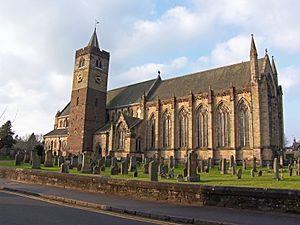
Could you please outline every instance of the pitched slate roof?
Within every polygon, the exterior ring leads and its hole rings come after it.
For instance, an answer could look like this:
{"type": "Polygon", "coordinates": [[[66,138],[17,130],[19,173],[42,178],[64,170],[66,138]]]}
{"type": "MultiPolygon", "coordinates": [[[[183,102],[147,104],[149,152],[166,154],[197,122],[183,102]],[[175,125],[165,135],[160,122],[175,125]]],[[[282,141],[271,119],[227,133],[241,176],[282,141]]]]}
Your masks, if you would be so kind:
{"type": "Polygon", "coordinates": [[[141,119],[133,117],[131,117],[123,113],[124,118],[129,128],[130,129],[137,125],[137,124],[141,122],[141,119]]]}
{"type": "MultiPolygon", "coordinates": [[[[227,89],[231,87],[232,84],[235,87],[243,87],[250,84],[251,78],[250,65],[250,61],[217,68],[205,71],[183,76],[165,80],[162,80],[156,91],[150,97],[149,95],[149,100],[152,100],[158,97],[161,99],[168,99],[174,96],[179,97],[188,95],[191,91],[195,94],[199,93],[208,92],[209,86],[214,90],[227,89]]],[[[259,59],[259,65],[262,69],[263,59],[259,59]]]]}
{"type": "Polygon", "coordinates": [[[108,91],[107,96],[107,108],[112,108],[126,105],[139,102],[141,96],[145,93],[149,91],[149,90],[156,80],[157,79],[153,79],[147,81],[127,86],[108,91]]]}
{"type": "Polygon", "coordinates": [[[64,128],[62,129],[55,129],[45,135],[44,136],[44,137],[49,136],[59,136],[68,135],[68,128],[64,128]]]}
{"type": "MultiPolygon", "coordinates": [[[[113,108],[128,105],[134,103],[138,103],[141,97],[145,93],[149,93],[148,100],[154,100],[157,96],[161,99],[167,99],[173,97],[173,96],[180,97],[188,95],[191,91],[195,94],[208,91],[209,85],[212,90],[228,89],[232,85],[235,87],[244,87],[250,84],[251,77],[250,66],[250,61],[217,68],[205,71],[174,78],[165,80],[161,80],[160,77],[150,80],[135,84],[107,91],[107,108],[113,108]]],[[[62,110],[59,116],[69,115],[70,103],[62,110]]],[[[259,60],[259,67],[262,71],[264,62],[264,57],[259,60]]]]}

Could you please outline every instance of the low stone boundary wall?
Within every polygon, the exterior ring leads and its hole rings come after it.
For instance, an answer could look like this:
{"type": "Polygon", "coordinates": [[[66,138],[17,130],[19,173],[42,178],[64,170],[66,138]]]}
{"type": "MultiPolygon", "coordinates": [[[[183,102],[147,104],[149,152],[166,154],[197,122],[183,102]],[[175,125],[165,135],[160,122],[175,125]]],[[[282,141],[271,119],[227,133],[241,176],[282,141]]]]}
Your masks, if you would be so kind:
{"type": "Polygon", "coordinates": [[[263,188],[229,187],[221,186],[212,186],[197,184],[191,184],[141,181],[134,180],[114,179],[108,177],[66,174],[54,172],[48,172],[36,170],[19,169],[3,167],[0,167],[0,177],[7,179],[30,183],[54,186],[69,189],[107,194],[112,194],[122,196],[130,196],[137,199],[143,199],[167,202],[181,204],[203,206],[201,205],[237,208],[268,210],[286,212],[300,213],[300,190],[263,189],[263,188]]]}

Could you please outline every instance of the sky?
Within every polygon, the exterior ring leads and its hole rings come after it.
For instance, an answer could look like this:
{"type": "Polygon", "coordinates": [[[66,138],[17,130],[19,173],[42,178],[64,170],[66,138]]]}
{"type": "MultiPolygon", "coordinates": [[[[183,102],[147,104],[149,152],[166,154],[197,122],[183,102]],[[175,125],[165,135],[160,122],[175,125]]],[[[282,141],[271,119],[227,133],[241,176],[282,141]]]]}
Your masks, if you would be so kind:
{"type": "Polygon", "coordinates": [[[0,0],[0,125],[10,119],[13,123],[13,129],[17,135],[23,136],[33,132],[45,134],[53,129],[55,113],[65,106],[70,100],[75,51],[88,43],[94,29],[95,19],[99,21],[97,30],[100,48],[110,52],[109,89],[155,78],[159,69],[163,80],[165,79],[217,67],[249,60],[251,34],[254,34],[259,57],[263,57],[267,48],[269,56],[274,56],[279,76],[279,83],[283,86],[285,134],[290,143],[294,137],[300,139],[300,121],[298,117],[300,110],[300,16],[299,12],[300,0],[217,0],[213,1],[201,0],[92,0],[43,0],[11,1],[0,0]]]}

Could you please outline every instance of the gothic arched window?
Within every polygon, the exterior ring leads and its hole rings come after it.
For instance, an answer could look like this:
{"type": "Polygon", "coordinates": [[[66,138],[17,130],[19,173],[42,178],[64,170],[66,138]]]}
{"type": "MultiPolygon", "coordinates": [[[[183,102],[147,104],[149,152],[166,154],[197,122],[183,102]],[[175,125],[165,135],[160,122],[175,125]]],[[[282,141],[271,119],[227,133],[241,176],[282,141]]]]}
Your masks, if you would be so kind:
{"type": "Polygon", "coordinates": [[[226,106],[222,103],[218,106],[217,111],[217,146],[220,147],[229,147],[230,143],[230,115],[229,111],[226,106]]]}
{"type": "Polygon", "coordinates": [[[154,115],[152,115],[149,122],[149,134],[150,148],[155,148],[155,120],[154,115]]]}
{"type": "Polygon", "coordinates": [[[79,63],[79,68],[84,66],[85,60],[83,57],[81,57],[79,63]]]}
{"type": "Polygon", "coordinates": [[[239,133],[238,131],[239,139],[239,146],[241,147],[245,147],[249,146],[249,116],[248,109],[244,102],[242,102],[239,107],[238,112],[238,125],[239,133]]]}
{"type": "Polygon", "coordinates": [[[196,137],[197,143],[197,147],[207,147],[208,143],[207,138],[208,140],[208,119],[207,110],[202,106],[197,110],[196,119],[196,131],[197,139],[196,137]]]}
{"type": "Polygon", "coordinates": [[[125,145],[125,138],[126,132],[125,128],[122,123],[120,123],[117,128],[116,137],[116,148],[119,149],[124,149],[125,145]]]}
{"type": "Polygon", "coordinates": [[[179,147],[187,147],[188,131],[188,116],[186,111],[182,109],[179,114],[179,147]]]}
{"type": "Polygon", "coordinates": [[[170,147],[171,137],[171,121],[170,116],[166,111],[163,116],[163,130],[162,135],[163,133],[162,138],[163,148],[165,148],[170,147]]]}
{"type": "Polygon", "coordinates": [[[102,69],[102,63],[101,59],[97,59],[96,62],[96,67],[100,69],[102,69]]]}

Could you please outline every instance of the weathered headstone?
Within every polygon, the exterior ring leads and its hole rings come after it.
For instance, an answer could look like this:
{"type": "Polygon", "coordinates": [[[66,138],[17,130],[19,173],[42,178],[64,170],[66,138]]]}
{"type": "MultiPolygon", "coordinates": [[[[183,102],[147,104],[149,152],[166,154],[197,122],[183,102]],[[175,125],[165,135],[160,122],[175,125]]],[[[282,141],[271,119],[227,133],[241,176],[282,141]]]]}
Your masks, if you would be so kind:
{"type": "Polygon", "coordinates": [[[297,176],[300,176],[300,157],[298,157],[297,170],[297,176]]]}
{"type": "Polygon", "coordinates": [[[257,172],[256,165],[256,157],[253,157],[252,166],[253,171],[256,172],[257,172]]]}
{"type": "Polygon", "coordinates": [[[210,156],[207,161],[208,166],[207,164],[209,170],[210,169],[211,169],[213,165],[212,164],[212,159],[210,156]]]}
{"type": "Polygon", "coordinates": [[[132,172],[136,170],[136,158],[134,155],[130,157],[129,171],[132,172]]]}
{"type": "Polygon", "coordinates": [[[105,159],[103,156],[102,158],[98,160],[98,166],[101,168],[104,164],[105,166],[105,159]]]}
{"type": "Polygon", "coordinates": [[[91,164],[91,152],[89,151],[85,151],[83,155],[82,163],[82,167],[81,172],[84,173],[90,173],[92,170],[90,162],[91,164]]]}
{"type": "Polygon", "coordinates": [[[121,162],[121,173],[122,175],[127,174],[128,174],[128,162],[129,161],[125,160],[121,162]]]}
{"type": "Polygon", "coordinates": [[[187,177],[188,171],[188,164],[186,161],[184,165],[184,170],[183,171],[184,175],[182,176],[187,177]]]}
{"type": "Polygon", "coordinates": [[[143,170],[145,174],[148,174],[149,172],[149,163],[145,163],[143,167],[143,170]]]}
{"type": "Polygon", "coordinates": [[[219,159],[219,163],[218,170],[221,171],[222,169],[222,159],[219,159]]]}
{"type": "Polygon", "coordinates": [[[240,167],[237,171],[237,178],[240,179],[241,179],[242,175],[242,169],[240,167]]]}
{"type": "Polygon", "coordinates": [[[243,163],[243,170],[247,170],[247,162],[244,158],[243,163]]]}
{"type": "Polygon", "coordinates": [[[221,160],[221,172],[220,170],[221,174],[226,174],[227,172],[226,168],[227,164],[226,158],[225,158],[221,160]]]}
{"type": "Polygon", "coordinates": [[[100,167],[97,165],[93,167],[93,174],[98,175],[96,174],[100,174],[100,167]]]}
{"type": "Polygon", "coordinates": [[[105,158],[105,167],[110,167],[111,165],[111,156],[109,155],[108,154],[105,158]]]}
{"type": "Polygon", "coordinates": [[[270,170],[270,163],[271,162],[267,161],[267,170],[270,170]]]}
{"type": "Polygon", "coordinates": [[[82,164],[78,164],[77,167],[77,171],[81,171],[82,167],[82,164]]]}
{"type": "Polygon", "coordinates": [[[174,167],[174,158],[175,157],[171,156],[169,158],[169,169],[175,168],[174,167]]]}
{"type": "Polygon", "coordinates": [[[65,162],[61,164],[61,173],[69,173],[69,167],[68,163],[65,162]]]}
{"type": "Polygon", "coordinates": [[[82,164],[83,158],[83,154],[79,154],[77,155],[78,157],[78,164],[82,164]]]}
{"type": "Polygon", "coordinates": [[[112,166],[111,169],[111,175],[118,175],[119,170],[117,166],[112,166]]]}
{"type": "Polygon", "coordinates": [[[44,166],[47,167],[53,167],[53,159],[52,152],[51,150],[47,150],[45,156],[44,166]]]}
{"type": "Polygon", "coordinates": [[[112,157],[111,160],[111,165],[112,167],[117,166],[118,166],[117,162],[117,158],[116,157],[112,157]]]}
{"type": "Polygon", "coordinates": [[[283,168],[284,164],[284,159],[282,154],[279,159],[280,159],[280,168],[283,168]]]}
{"type": "Polygon", "coordinates": [[[178,174],[177,179],[178,182],[184,182],[184,177],[180,174],[178,174]]]}
{"type": "Polygon", "coordinates": [[[255,173],[254,169],[251,169],[251,177],[255,177],[255,173]]]}
{"type": "Polygon", "coordinates": [[[174,168],[172,168],[168,171],[168,175],[167,178],[169,179],[173,179],[175,175],[174,172],[174,168]]]}
{"type": "Polygon", "coordinates": [[[64,161],[64,157],[63,156],[59,156],[58,159],[58,164],[59,168],[64,161]]]}
{"type": "Polygon", "coordinates": [[[203,160],[199,160],[198,163],[198,173],[203,173],[204,171],[204,161],[203,160]]]}
{"type": "Polygon", "coordinates": [[[105,165],[104,165],[100,167],[100,170],[103,172],[105,172],[105,165]]]}
{"type": "Polygon", "coordinates": [[[15,166],[17,166],[21,165],[22,160],[21,155],[21,154],[19,151],[15,156],[15,166]]]}
{"type": "Polygon", "coordinates": [[[210,170],[209,166],[204,166],[204,171],[205,173],[209,173],[209,168],[210,170]]]}
{"type": "Polygon", "coordinates": [[[262,170],[259,170],[257,174],[258,177],[261,177],[263,173],[262,170]]]}
{"type": "Polygon", "coordinates": [[[234,157],[232,154],[230,157],[229,166],[230,168],[234,166],[234,157]]]}
{"type": "Polygon", "coordinates": [[[58,156],[56,154],[54,157],[54,165],[57,166],[58,166],[58,156]]]}
{"type": "Polygon", "coordinates": [[[133,174],[133,177],[138,177],[138,171],[136,169],[133,174]]]}
{"type": "Polygon", "coordinates": [[[293,171],[293,167],[291,166],[290,165],[289,172],[289,176],[292,176],[293,171]]]}
{"type": "Polygon", "coordinates": [[[72,167],[77,168],[78,164],[78,157],[79,156],[75,155],[71,157],[71,163],[72,167]]]}
{"type": "Polygon", "coordinates": [[[41,164],[41,160],[39,155],[38,155],[36,151],[32,151],[32,169],[40,169],[41,164]]]}
{"type": "Polygon", "coordinates": [[[278,159],[276,158],[274,158],[273,166],[274,172],[274,179],[278,181],[280,179],[279,176],[279,166],[278,159]]]}
{"type": "Polygon", "coordinates": [[[158,163],[155,159],[153,162],[152,160],[149,164],[149,173],[150,181],[158,181],[158,163]]]}
{"type": "Polygon", "coordinates": [[[200,176],[201,175],[197,174],[197,153],[194,151],[190,151],[188,155],[188,172],[186,180],[190,182],[196,182],[200,181],[200,176]]]}

